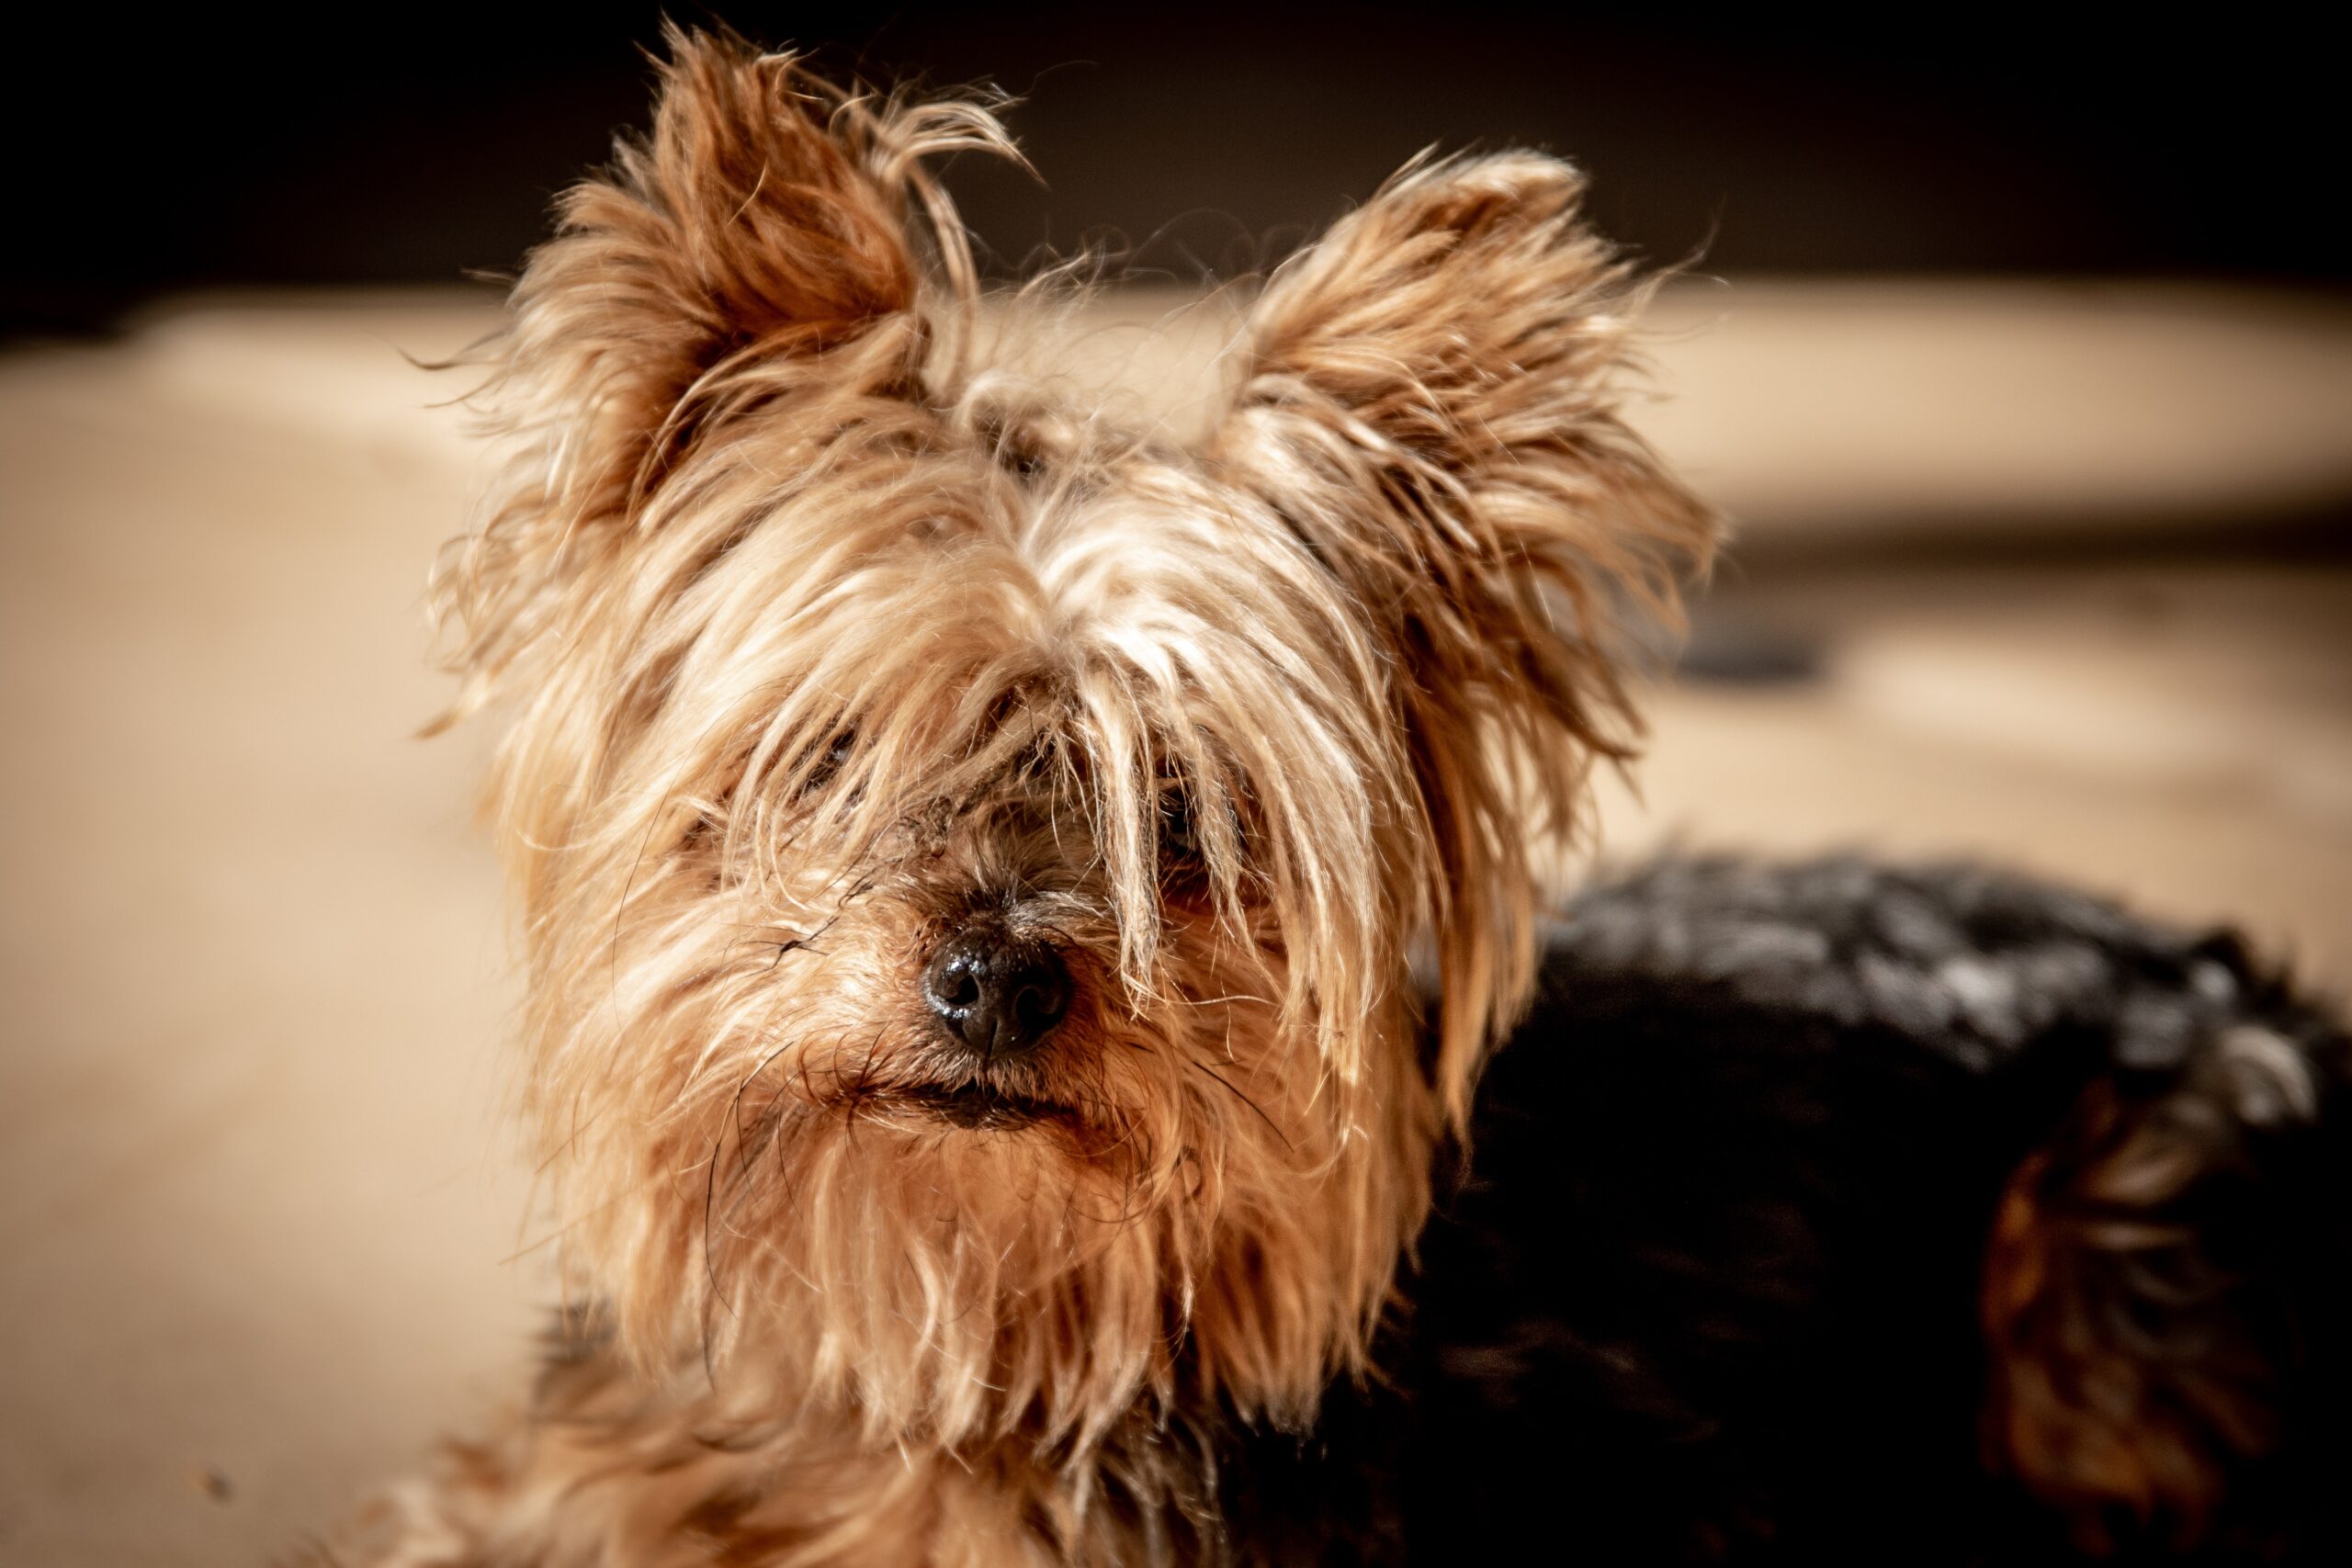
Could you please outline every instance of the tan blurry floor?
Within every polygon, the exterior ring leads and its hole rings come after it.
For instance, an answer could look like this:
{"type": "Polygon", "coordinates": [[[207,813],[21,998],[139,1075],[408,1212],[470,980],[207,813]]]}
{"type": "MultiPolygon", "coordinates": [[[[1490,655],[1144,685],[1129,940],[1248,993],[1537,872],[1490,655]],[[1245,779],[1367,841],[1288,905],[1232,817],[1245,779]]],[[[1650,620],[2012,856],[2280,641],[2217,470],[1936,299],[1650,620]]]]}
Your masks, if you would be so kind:
{"type": "MultiPolygon", "coordinates": [[[[521,1173],[500,1146],[496,1041],[510,998],[488,851],[467,822],[484,737],[411,740],[445,690],[424,665],[419,588],[432,549],[462,519],[471,462],[435,383],[398,357],[450,351],[484,323],[478,301],[425,297],[210,305],[163,316],[119,344],[0,356],[0,1562],[68,1565],[255,1562],[322,1527],[431,1439],[515,1389],[545,1284],[521,1173]]],[[[1710,626],[1819,643],[1824,677],[1785,687],[1692,686],[1659,694],[1644,803],[1604,786],[1607,849],[1652,844],[1989,853],[2127,894],[2165,915],[2236,919],[2324,982],[2352,980],[2352,566],[2214,566],[2137,547],[2151,528],[2192,535],[2235,508],[2308,506],[2352,496],[2352,321],[2330,306],[2175,290],[1781,285],[1688,290],[1668,302],[1654,430],[1752,525],[1751,565],[1726,572],[1710,626]],[[2056,521],[2110,549],[2043,565],[1989,547],[1924,558],[1840,551],[1919,529],[2026,543],[2056,521]]],[[[1114,305],[1087,344],[1146,381],[1217,337],[1215,324],[1150,339],[1164,300],[1114,305]]]]}

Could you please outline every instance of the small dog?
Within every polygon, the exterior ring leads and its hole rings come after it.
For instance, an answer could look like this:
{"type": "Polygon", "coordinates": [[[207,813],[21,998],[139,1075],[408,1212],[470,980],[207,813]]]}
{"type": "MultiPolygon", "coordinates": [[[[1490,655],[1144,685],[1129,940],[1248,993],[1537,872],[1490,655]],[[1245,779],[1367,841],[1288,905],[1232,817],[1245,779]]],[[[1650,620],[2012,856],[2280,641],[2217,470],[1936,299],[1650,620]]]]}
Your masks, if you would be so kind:
{"type": "Polygon", "coordinates": [[[926,161],[1012,149],[985,103],[863,96],[728,38],[672,31],[654,131],[563,200],[560,229],[522,274],[481,400],[518,453],[496,500],[438,576],[469,709],[511,701],[492,798],[527,953],[525,1096],[573,1292],[527,1417],[401,1499],[344,1561],[485,1565],[1309,1562],[1502,1554],[1521,1529],[1613,1562],[1876,1545],[1952,1562],[1998,1546],[2234,1547],[2308,1524],[2281,1452],[2320,1453],[2335,1351],[2310,1314],[2333,1265],[2287,1256],[2342,1231],[2309,1129],[2337,1093],[2344,1040],[2227,953],[2171,944],[2098,908],[1972,876],[1681,864],[1588,897],[1545,953],[1546,882],[1597,762],[1629,757],[1638,731],[1619,671],[1714,547],[1717,519],[1621,421],[1618,389],[1645,282],[1578,220],[1579,175],[1525,152],[1418,164],[1273,276],[1250,311],[1215,430],[1185,446],[1050,397],[990,357],[967,241],[926,161]],[[1540,994],[1540,1008],[1479,1090],[1490,1054],[1540,994]]]}

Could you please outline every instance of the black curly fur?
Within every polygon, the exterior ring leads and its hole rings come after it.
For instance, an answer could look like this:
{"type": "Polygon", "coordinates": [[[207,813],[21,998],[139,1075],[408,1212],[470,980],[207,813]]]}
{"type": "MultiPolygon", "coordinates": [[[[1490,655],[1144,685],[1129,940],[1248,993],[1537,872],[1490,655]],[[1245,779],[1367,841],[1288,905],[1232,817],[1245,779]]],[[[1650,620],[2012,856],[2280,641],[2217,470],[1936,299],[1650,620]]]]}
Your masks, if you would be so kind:
{"type": "MultiPolygon", "coordinates": [[[[2352,1050],[2341,1027],[2255,965],[2233,935],[2171,931],[2086,896],[1967,864],[1902,870],[1843,857],[1783,867],[1724,859],[1664,861],[1581,897],[1555,932],[1539,1001],[1485,1078],[1471,1143],[1422,1241],[1373,1386],[1335,1389],[1313,1435],[1238,1434],[1221,1469],[1235,1557],[1265,1562],[1376,1563],[1499,1561],[2031,1563],[2108,1551],[2121,1560],[2347,1562],[2344,1335],[2352,1163],[2340,1130],[2352,1050]],[[2021,1170],[2045,1170],[2059,1204],[2085,1094],[2095,1088],[2118,1118],[2160,1119],[2188,1173],[2147,1214],[2062,1214],[2092,1238],[2061,1324],[2094,1357],[2140,1358],[2153,1405],[2124,1422],[2177,1420],[2222,1489],[2211,1515],[2055,1495],[1987,1448],[1985,1409],[2008,1346],[1989,1342],[1980,1304],[1996,1210],[2021,1170]],[[2258,1405],[2267,1434],[2250,1454],[2162,1400],[2225,1377],[2258,1405]],[[2122,1220],[2168,1225],[2166,1247],[2115,1244],[2122,1220]]],[[[2101,1397],[2059,1379],[2062,1399],[2101,1397]]]]}

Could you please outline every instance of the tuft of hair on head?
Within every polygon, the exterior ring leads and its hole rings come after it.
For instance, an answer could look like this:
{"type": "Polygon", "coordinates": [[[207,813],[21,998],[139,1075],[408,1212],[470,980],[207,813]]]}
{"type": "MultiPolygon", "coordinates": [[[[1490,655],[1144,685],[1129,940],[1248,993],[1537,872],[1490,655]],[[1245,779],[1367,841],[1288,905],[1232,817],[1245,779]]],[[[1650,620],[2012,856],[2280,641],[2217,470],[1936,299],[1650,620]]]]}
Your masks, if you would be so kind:
{"type": "Polygon", "coordinates": [[[1218,470],[1270,505],[1377,621],[1396,661],[1391,699],[1410,751],[1424,817],[1409,863],[1386,869],[1411,881],[1434,942],[1441,985],[1434,1086],[1458,1130],[1487,1048],[1516,1017],[1532,986],[1545,863],[1577,828],[1590,763],[1630,757],[1642,734],[1622,675],[1645,626],[1680,627],[1679,583],[1706,569],[1721,529],[1717,513],[1678,480],[1622,415],[1638,313],[1657,285],[1582,222],[1583,177],[1570,164],[1533,152],[1419,161],[1273,275],[1250,317],[1231,406],[1208,449],[1218,470]]]}
{"type": "MultiPolygon", "coordinates": [[[[825,81],[790,52],[763,53],[732,33],[690,30],[664,22],[665,58],[656,58],[658,111],[650,137],[620,142],[609,169],[575,186],[560,200],[555,236],[532,253],[509,300],[510,321],[473,356],[489,373],[470,399],[487,433],[514,443],[511,467],[482,524],[443,556],[431,595],[438,623],[458,629],[450,661],[467,684],[439,728],[480,706],[507,671],[586,611],[642,521],[647,497],[695,445],[718,441],[750,414],[796,403],[920,398],[928,378],[956,378],[978,290],[967,237],[928,163],[970,150],[1022,161],[997,117],[1003,100],[987,96],[888,96],[825,81]]],[[[834,405],[810,422],[854,417],[834,405]]]]}

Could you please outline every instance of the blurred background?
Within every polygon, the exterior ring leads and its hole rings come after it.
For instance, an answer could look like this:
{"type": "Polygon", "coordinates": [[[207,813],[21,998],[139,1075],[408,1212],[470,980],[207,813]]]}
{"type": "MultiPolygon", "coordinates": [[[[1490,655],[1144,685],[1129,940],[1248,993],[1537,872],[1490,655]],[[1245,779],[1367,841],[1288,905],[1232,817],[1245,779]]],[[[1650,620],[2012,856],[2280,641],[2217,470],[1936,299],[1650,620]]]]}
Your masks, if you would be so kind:
{"type": "MultiPolygon", "coordinates": [[[[489,851],[468,819],[487,737],[411,739],[447,691],[426,662],[420,586],[434,547],[462,525],[477,469],[445,378],[413,368],[495,324],[495,285],[542,231],[549,198],[644,117],[653,7],[593,5],[104,18],[52,6],[8,21],[12,239],[0,254],[0,1562],[117,1565],[262,1561],[324,1528],[432,1439],[514,1396],[547,1277],[526,1173],[504,1151],[497,1044],[512,998],[489,851]]],[[[1081,358],[1147,401],[1195,398],[1207,370],[1199,291],[1275,261],[1421,148],[1535,143],[1586,164],[1597,220],[1656,262],[1690,264],[1659,305],[1641,424],[1740,520],[1741,544],[1704,599],[1682,669],[1655,694],[1652,757],[1603,792],[1604,855],[1657,845],[1989,855],[2082,882],[2183,922],[2234,921],[2324,990],[2352,978],[2352,304],[2335,212],[2340,64],[2283,14],[2100,30],[1998,6],[1830,21],[1770,11],[1516,9],[1461,3],[1435,8],[731,6],[737,28],[876,79],[1001,84],[1040,176],[959,164],[949,179],[1000,275],[1086,244],[1114,253],[1133,282],[1083,322],[1081,358]]]]}

